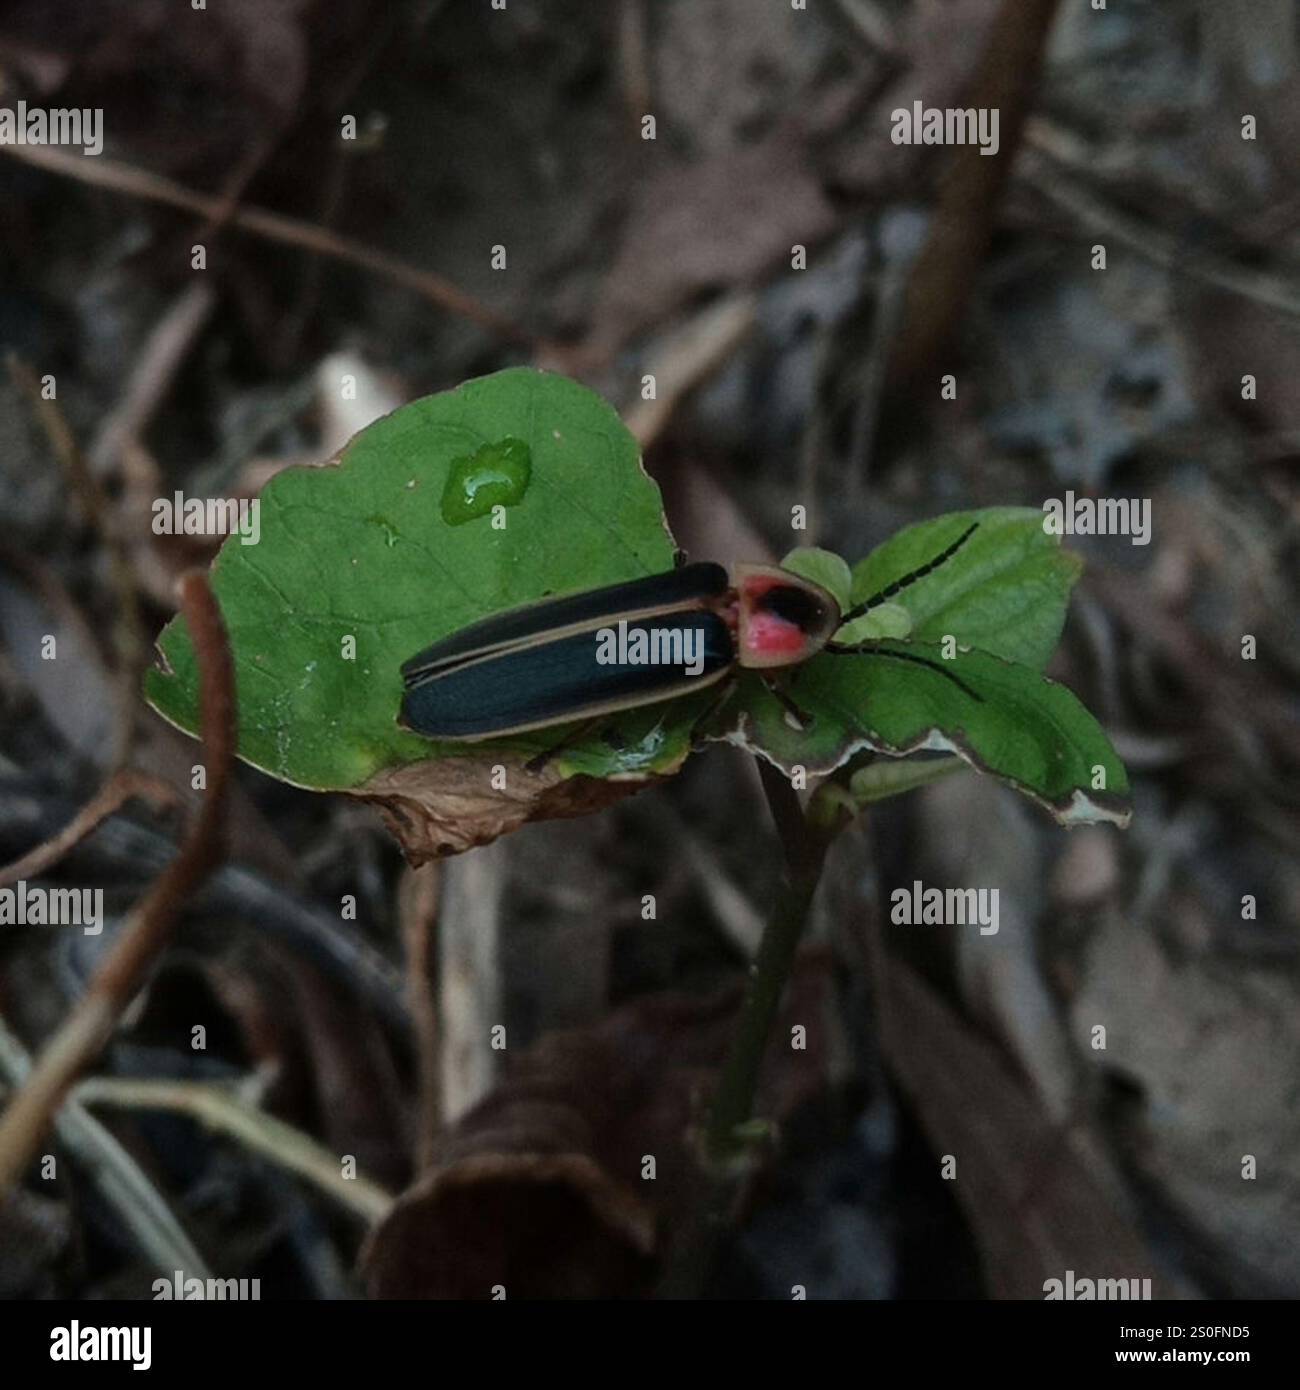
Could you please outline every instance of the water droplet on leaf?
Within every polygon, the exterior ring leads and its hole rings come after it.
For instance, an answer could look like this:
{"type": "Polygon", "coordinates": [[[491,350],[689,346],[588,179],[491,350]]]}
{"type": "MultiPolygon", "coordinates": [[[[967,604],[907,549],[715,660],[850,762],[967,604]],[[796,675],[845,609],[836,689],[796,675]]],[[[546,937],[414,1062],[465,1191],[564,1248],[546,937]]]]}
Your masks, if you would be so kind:
{"type": "Polygon", "coordinates": [[[481,446],[473,455],[456,458],[452,462],[441,500],[441,515],[448,525],[460,525],[488,513],[497,505],[512,506],[522,499],[531,478],[531,449],[523,441],[509,437],[481,446]]]}

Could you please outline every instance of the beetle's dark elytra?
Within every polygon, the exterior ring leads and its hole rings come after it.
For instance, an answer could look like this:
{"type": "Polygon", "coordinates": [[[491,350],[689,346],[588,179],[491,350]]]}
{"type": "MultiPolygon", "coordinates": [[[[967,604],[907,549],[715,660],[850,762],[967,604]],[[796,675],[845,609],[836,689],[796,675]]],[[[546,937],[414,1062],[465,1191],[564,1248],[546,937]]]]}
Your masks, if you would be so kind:
{"type": "Polygon", "coordinates": [[[735,663],[734,639],[725,620],[709,610],[689,610],[655,618],[626,621],[626,637],[641,633],[652,640],[676,633],[691,637],[699,656],[699,670],[693,674],[684,663],[640,664],[601,663],[598,629],[591,627],[547,640],[537,640],[440,669],[435,679],[418,680],[408,686],[403,700],[401,722],[414,731],[433,738],[473,739],[579,719],[686,694],[719,681],[735,663]]]}
{"type": "Polygon", "coordinates": [[[455,665],[468,656],[477,657],[495,649],[527,641],[568,627],[647,612],[664,611],[717,597],[727,590],[729,582],[726,568],[713,562],[696,562],[668,572],[554,598],[546,598],[482,620],[446,636],[403,663],[401,671],[408,684],[426,673],[455,665]]]}

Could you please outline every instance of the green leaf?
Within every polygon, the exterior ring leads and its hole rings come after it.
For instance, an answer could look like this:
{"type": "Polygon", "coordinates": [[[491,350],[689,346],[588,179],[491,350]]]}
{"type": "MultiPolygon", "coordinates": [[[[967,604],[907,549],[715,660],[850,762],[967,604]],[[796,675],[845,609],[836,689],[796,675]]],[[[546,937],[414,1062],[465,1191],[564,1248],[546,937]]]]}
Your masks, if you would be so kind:
{"type": "MultiPolygon", "coordinates": [[[[242,758],[282,779],[315,789],[356,789],[383,771],[467,752],[464,745],[440,744],[397,728],[402,662],[429,643],[487,615],[549,595],[613,583],[672,568],[674,551],[657,488],[640,467],[638,446],[610,406],[588,388],[558,376],[518,367],[413,402],[361,431],[330,466],[285,469],[263,489],[259,545],[228,538],[212,567],[212,584],[226,622],[234,658],[242,758]],[[344,651],[348,637],[355,640],[355,660],[344,651]],[[506,524],[493,527],[493,503],[506,524]]],[[[622,748],[596,738],[565,757],[596,776],[648,773],[677,766],[689,748],[690,725],[702,702],[697,698],[631,712],[614,722],[622,748]]],[[[174,619],[158,640],[166,669],[147,673],[146,696],[160,713],[191,733],[198,729],[196,659],[184,624],[174,619]]],[[[493,759],[509,751],[526,758],[557,743],[567,731],[553,729],[490,745],[493,759]]]]}
{"type": "MultiPolygon", "coordinates": [[[[974,521],[980,525],[960,551],[933,572],[893,596],[892,602],[910,613],[914,641],[938,641],[951,634],[959,643],[1043,670],[1061,636],[1071,588],[1083,569],[1080,558],[1060,548],[1060,537],[1045,533],[1041,511],[1023,508],[992,508],[949,514],[905,528],[878,547],[853,569],[852,602],[859,603],[941,554],[974,521]]],[[[856,624],[842,631],[837,640],[863,640],[856,624]]]]}
{"type": "Polygon", "coordinates": [[[791,727],[788,712],[757,677],[747,676],[740,698],[741,729],[734,738],[788,772],[798,764],[812,774],[829,772],[861,748],[898,756],[921,750],[954,753],[979,770],[998,776],[1046,806],[1064,824],[1101,820],[1127,824],[1127,772],[1098,723],[1070,691],[1029,667],[968,649],[945,661],[938,645],[886,642],[871,653],[851,655],[822,654],[782,678],[781,688],[808,721],[802,731],[791,727]],[[917,664],[920,656],[938,668],[917,664]]]}
{"type": "Polygon", "coordinates": [[[852,579],[851,571],[846,561],[836,553],[815,547],[799,547],[789,552],[780,562],[782,568],[822,586],[834,597],[842,610],[848,608],[852,579]]]}

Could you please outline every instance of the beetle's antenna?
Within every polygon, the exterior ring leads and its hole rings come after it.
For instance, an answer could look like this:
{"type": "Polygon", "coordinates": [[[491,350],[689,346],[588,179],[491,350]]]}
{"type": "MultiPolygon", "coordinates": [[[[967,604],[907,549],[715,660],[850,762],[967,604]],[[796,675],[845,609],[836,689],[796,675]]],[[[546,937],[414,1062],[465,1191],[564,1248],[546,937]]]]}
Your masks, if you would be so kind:
{"type": "Polygon", "coordinates": [[[882,648],[874,641],[857,644],[845,644],[827,643],[823,650],[836,654],[856,654],[889,658],[921,665],[942,676],[960,688],[967,696],[980,703],[984,702],[982,697],[958,677],[937,662],[913,653],[882,648]]]}
{"type": "Polygon", "coordinates": [[[841,626],[858,618],[912,584],[931,573],[957,553],[978,527],[979,522],[971,524],[963,534],[944,551],[917,569],[903,576],[842,615],[841,626]]]}

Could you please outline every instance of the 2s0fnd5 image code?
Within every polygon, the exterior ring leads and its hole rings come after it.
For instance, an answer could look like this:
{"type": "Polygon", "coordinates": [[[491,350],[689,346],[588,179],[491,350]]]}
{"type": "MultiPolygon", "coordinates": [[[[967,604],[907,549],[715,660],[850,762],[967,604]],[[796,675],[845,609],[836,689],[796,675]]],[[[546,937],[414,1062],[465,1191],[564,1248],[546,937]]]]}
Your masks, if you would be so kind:
{"type": "Polygon", "coordinates": [[[1171,1325],[1165,1328],[1141,1327],[1126,1327],[1121,1329],[1121,1337],[1153,1341],[1157,1340],[1208,1339],[1214,1338],[1229,1339],[1244,1339],[1250,1337],[1250,1329],[1246,1326],[1207,1325],[1203,1326],[1183,1326],[1171,1325]]]}

